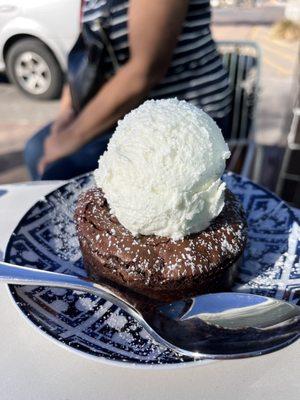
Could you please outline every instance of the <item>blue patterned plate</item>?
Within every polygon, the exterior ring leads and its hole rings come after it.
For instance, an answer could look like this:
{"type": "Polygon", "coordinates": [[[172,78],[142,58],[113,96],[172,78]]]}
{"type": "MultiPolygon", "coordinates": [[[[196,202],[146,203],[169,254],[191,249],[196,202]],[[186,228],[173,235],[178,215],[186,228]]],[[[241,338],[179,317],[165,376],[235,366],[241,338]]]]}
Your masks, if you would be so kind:
{"type": "MultiPolygon", "coordinates": [[[[139,324],[122,310],[109,302],[90,294],[55,288],[10,285],[9,289],[15,302],[26,317],[42,331],[66,346],[83,354],[125,365],[137,364],[141,366],[175,365],[195,363],[194,359],[182,356],[162,346],[156,344],[139,324]]],[[[229,187],[241,200],[246,211],[249,227],[249,240],[235,285],[234,290],[265,295],[300,304],[300,230],[299,223],[290,208],[278,198],[250,181],[233,174],[225,174],[224,179],[229,187]]],[[[21,220],[11,237],[6,252],[5,260],[16,264],[64,273],[85,276],[73,218],[74,209],[79,193],[94,185],[92,175],[85,175],[74,180],[54,191],[33,206],[21,220]]]]}

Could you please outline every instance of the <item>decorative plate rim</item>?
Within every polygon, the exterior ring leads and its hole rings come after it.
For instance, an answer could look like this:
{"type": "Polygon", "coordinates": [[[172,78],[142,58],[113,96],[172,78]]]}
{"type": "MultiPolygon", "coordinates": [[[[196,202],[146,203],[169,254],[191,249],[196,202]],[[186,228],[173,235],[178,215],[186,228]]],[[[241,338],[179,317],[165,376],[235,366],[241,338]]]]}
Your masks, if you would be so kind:
{"type": "MultiPolygon", "coordinates": [[[[73,347],[53,336],[41,326],[38,325],[32,318],[22,307],[17,300],[16,287],[19,285],[10,284],[6,284],[9,297],[16,308],[26,321],[31,326],[44,337],[46,338],[60,347],[69,351],[86,359],[112,366],[117,366],[122,368],[139,369],[151,370],[156,369],[163,370],[183,368],[199,366],[204,366],[219,361],[209,359],[201,358],[189,361],[184,361],[179,363],[153,364],[144,364],[127,361],[121,362],[123,361],[109,359],[103,356],[98,356],[73,347]]],[[[21,227],[24,220],[32,210],[33,207],[39,202],[47,200],[55,191],[60,190],[81,178],[92,175],[92,173],[87,173],[71,179],[57,187],[31,204],[27,211],[22,216],[13,229],[5,248],[4,255],[4,261],[9,262],[9,251],[11,250],[13,243],[14,233],[21,227]]],[[[292,214],[296,222],[300,224],[300,220],[289,205],[282,199],[274,193],[247,178],[232,172],[225,171],[224,175],[235,176],[250,183],[259,190],[262,190],[274,199],[275,199],[287,207],[292,214]]]]}

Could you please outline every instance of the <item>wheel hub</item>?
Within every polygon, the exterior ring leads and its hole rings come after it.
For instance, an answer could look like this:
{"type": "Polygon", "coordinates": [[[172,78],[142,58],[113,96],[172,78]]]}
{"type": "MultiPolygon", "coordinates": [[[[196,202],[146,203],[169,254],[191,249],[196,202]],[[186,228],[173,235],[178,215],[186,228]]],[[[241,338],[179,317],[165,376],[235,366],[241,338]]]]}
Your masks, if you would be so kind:
{"type": "Polygon", "coordinates": [[[43,94],[49,89],[51,81],[51,73],[49,68],[45,60],[41,56],[36,53],[32,51],[27,51],[21,54],[20,54],[16,61],[15,66],[15,74],[18,81],[21,86],[28,92],[35,95],[43,94]]]}

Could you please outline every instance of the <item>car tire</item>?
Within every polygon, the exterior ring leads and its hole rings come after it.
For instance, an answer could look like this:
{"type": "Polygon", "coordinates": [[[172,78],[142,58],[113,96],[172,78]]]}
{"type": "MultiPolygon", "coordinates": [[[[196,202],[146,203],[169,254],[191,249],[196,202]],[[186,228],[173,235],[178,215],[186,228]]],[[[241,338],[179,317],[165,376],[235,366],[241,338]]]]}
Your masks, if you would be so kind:
{"type": "Polygon", "coordinates": [[[9,49],[5,58],[7,74],[11,82],[15,84],[21,91],[32,98],[46,100],[58,98],[61,94],[64,81],[63,73],[55,57],[46,45],[37,39],[30,38],[21,39],[13,44],[9,49]]]}

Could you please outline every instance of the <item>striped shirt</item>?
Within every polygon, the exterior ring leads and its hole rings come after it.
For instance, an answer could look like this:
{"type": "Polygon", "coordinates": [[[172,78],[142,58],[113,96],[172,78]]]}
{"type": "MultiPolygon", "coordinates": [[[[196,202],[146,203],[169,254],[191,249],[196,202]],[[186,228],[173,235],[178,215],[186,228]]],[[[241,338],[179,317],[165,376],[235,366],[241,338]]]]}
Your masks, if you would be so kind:
{"type": "MultiPolygon", "coordinates": [[[[187,15],[173,55],[171,64],[164,78],[151,92],[149,97],[157,99],[173,97],[186,100],[198,106],[217,119],[225,117],[231,110],[231,93],[228,81],[228,74],[217,51],[216,45],[212,37],[210,27],[211,13],[209,0],[190,0],[187,15]]],[[[86,0],[83,9],[83,22],[92,24],[97,20],[107,25],[107,31],[118,61],[120,65],[125,64],[129,57],[128,26],[128,9],[130,0],[86,0]]],[[[111,65],[107,67],[112,69],[111,65]]]]}

